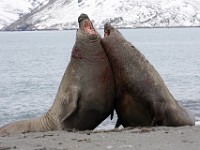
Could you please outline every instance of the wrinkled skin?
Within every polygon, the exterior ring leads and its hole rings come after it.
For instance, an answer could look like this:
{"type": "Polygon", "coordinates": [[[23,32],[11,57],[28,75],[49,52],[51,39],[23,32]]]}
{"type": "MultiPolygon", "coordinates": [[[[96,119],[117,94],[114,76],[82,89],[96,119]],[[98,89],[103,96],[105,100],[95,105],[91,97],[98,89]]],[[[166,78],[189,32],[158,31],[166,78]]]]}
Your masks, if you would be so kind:
{"type": "Polygon", "coordinates": [[[145,58],[131,43],[126,40],[118,30],[108,23],[106,23],[104,27],[104,37],[102,40],[102,44],[104,47],[108,56],[114,75],[115,82],[116,86],[116,101],[115,108],[119,118],[117,122],[116,127],[122,124],[124,127],[131,126],[157,126],[161,125],[168,126],[175,126],[194,125],[194,116],[188,111],[184,108],[178,104],[172,95],[169,91],[159,74],[149,62],[145,58]]]}
{"type": "Polygon", "coordinates": [[[114,82],[110,64],[107,57],[105,52],[101,44],[101,38],[99,34],[94,29],[91,22],[86,14],[81,14],[78,19],[79,23],[79,28],[76,34],[76,41],[72,50],[71,59],[62,79],[54,102],[52,106],[48,112],[42,117],[31,120],[25,121],[21,121],[7,125],[1,128],[0,129],[0,134],[11,133],[31,132],[36,131],[59,130],[61,129],[66,130],[70,129],[85,130],[90,130],[96,127],[113,112],[114,108],[114,82]]]}

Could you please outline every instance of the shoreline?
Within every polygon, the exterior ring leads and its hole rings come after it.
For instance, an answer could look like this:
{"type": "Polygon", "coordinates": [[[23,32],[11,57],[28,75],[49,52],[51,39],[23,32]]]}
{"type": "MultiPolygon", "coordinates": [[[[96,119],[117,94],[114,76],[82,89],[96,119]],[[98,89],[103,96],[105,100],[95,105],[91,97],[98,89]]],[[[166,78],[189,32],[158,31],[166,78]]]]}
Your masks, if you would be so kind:
{"type": "Polygon", "coordinates": [[[90,150],[115,149],[123,149],[146,150],[144,149],[153,150],[177,150],[200,149],[200,126],[185,126],[183,127],[153,127],[131,128],[120,129],[106,130],[82,131],[75,131],[71,132],[67,131],[56,131],[40,132],[36,132],[20,134],[13,134],[0,136],[0,150],[5,150],[9,149],[22,150],[72,150],[74,149],[81,150],[85,149],[90,150]]]}
{"type": "MultiPolygon", "coordinates": [[[[139,27],[118,27],[116,28],[121,30],[128,29],[160,29],[164,28],[171,29],[176,28],[174,29],[178,28],[176,29],[181,28],[200,28],[200,26],[158,26],[154,27],[146,26],[143,27],[143,26],[139,27]]],[[[39,31],[39,32],[46,31],[75,31],[79,28],[78,27],[76,28],[70,28],[56,29],[57,28],[53,29],[40,29],[24,30],[1,30],[0,28],[0,32],[26,32],[26,31],[30,32],[39,31]]],[[[96,28],[96,30],[102,30],[105,28],[101,27],[103,28],[96,28]]]]}

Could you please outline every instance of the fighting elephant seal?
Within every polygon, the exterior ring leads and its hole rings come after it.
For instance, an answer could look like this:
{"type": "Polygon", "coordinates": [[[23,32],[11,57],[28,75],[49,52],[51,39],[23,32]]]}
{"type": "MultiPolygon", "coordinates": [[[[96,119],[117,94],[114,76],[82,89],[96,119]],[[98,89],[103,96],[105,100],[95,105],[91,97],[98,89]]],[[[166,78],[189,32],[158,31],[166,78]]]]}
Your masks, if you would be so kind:
{"type": "Polygon", "coordinates": [[[79,28],[76,33],[76,41],[72,50],[71,59],[66,70],[62,79],[56,96],[53,104],[49,111],[43,116],[39,118],[25,121],[21,121],[7,125],[1,128],[0,129],[0,134],[7,133],[18,133],[25,132],[42,131],[64,129],[73,129],[82,130],[93,129],[96,127],[114,111],[114,82],[110,64],[107,57],[106,53],[101,44],[101,38],[94,28],[89,18],[86,14],[81,14],[78,19],[79,24],[79,28]]]}
{"type": "Polygon", "coordinates": [[[178,104],[166,86],[163,80],[158,73],[154,68],[138,50],[129,42],[123,37],[121,33],[110,24],[106,23],[104,26],[104,37],[102,40],[102,44],[108,56],[114,75],[116,87],[116,101],[115,108],[119,118],[117,122],[116,127],[118,127],[121,123],[124,127],[131,126],[154,126],[158,125],[173,126],[194,125],[194,116],[184,108],[178,104]]]}

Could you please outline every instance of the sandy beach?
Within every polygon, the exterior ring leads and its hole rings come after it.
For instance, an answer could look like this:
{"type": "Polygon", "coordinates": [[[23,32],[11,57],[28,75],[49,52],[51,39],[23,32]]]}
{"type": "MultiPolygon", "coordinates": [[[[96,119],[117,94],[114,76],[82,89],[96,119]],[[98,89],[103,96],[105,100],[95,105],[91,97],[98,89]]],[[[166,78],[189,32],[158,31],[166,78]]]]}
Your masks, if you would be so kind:
{"type": "Polygon", "coordinates": [[[0,137],[0,150],[8,150],[12,149],[21,150],[75,150],[73,149],[82,150],[92,150],[115,149],[122,149],[145,150],[145,149],[152,150],[195,150],[200,149],[200,126],[194,126],[192,127],[156,127],[150,128],[118,129],[106,131],[93,131],[75,132],[61,131],[39,132],[32,133],[16,134],[4,135],[0,137]]]}

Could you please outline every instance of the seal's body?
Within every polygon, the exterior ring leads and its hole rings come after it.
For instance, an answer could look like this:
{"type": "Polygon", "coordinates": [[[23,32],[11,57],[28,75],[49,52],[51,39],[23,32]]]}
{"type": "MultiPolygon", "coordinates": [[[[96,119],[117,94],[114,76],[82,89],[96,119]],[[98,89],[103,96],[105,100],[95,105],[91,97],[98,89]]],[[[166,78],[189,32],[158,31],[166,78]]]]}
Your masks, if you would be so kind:
{"type": "Polygon", "coordinates": [[[114,111],[114,82],[110,64],[107,57],[106,53],[101,44],[101,38],[99,34],[94,29],[91,22],[86,14],[81,14],[78,19],[79,23],[79,29],[77,30],[76,39],[72,52],[71,59],[62,79],[56,96],[53,105],[45,115],[39,118],[33,119],[34,120],[20,121],[15,123],[9,124],[1,128],[0,129],[0,134],[11,133],[31,132],[36,131],[61,130],[60,129],[66,130],[69,129],[86,130],[93,129],[96,127],[114,111]]]}
{"type": "Polygon", "coordinates": [[[115,82],[116,86],[116,102],[115,106],[119,119],[116,126],[119,126],[121,123],[124,127],[131,126],[152,126],[156,125],[175,126],[190,125],[194,125],[194,116],[190,114],[187,110],[178,104],[172,95],[169,91],[164,82],[159,74],[143,55],[129,42],[124,38],[120,32],[107,22],[104,27],[104,37],[102,40],[102,44],[104,47],[108,56],[114,75],[115,82]]]}

